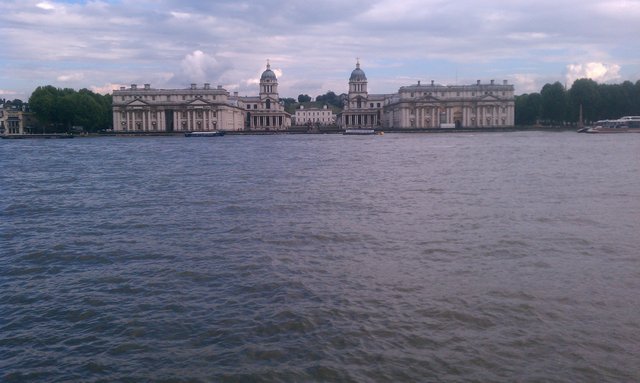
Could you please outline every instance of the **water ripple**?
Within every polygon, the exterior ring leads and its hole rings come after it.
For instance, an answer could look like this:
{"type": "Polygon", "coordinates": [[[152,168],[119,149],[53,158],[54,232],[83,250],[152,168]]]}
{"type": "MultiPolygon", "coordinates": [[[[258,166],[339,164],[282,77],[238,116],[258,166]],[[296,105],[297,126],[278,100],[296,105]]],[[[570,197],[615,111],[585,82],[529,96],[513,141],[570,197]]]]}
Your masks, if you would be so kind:
{"type": "Polygon", "coordinates": [[[0,380],[10,382],[115,381],[212,382],[335,381],[485,381],[614,382],[639,380],[640,329],[637,312],[640,283],[637,228],[640,205],[637,152],[640,137],[605,137],[535,132],[502,134],[389,135],[347,141],[342,136],[227,136],[220,140],[188,140],[176,137],[51,140],[2,140],[0,180],[0,380]]]}

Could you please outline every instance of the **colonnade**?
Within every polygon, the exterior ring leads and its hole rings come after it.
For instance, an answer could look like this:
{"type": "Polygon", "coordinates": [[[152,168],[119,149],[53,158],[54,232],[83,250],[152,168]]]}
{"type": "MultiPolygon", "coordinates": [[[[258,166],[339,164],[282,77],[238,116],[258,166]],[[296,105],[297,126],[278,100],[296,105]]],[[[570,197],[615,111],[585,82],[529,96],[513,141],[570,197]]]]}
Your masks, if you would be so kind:
{"type": "Polygon", "coordinates": [[[167,131],[167,112],[172,111],[172,126],[174,131],[208,131],[217,129],[219,111],[211,109],[128,109],[124,111],[118,111],[114,113],[114,127],[118,128],[123,131],[167,131]]]}

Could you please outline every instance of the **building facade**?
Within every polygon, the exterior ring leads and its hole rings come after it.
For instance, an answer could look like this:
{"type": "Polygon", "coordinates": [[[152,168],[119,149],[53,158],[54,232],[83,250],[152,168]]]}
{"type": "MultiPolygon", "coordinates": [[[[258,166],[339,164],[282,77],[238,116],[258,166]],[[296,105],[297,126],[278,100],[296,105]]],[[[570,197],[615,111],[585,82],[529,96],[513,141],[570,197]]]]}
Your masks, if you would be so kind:
{"type": "Polygon", "coordinates": [[[356,67],[352,72],[349,79],[349,90],[347,99],[345,103],[343,111],[338,116],[338,123],[343,129],[362,128],[366,128],[370,129],[381,128],[383,120],[382,113],[382,108],[387,96],[382,94],[369,94],[367,87],[368,83],[367,78],[364,72],[360,67],[359,61],[357,61],[356,67]]]}
{"type": "Polygon", "coordinates": [[[259,87],[259,96],[243,97],[234,97],[238,104],[244,111],[244,126],[245,130],[258,131],[280,131],[288,129],[291,125],[291,115],[285,111],[284,106],[280,103],[278,89],[278,83],[276,75],[271,69],[269,63],[267,62],[266,70],[261,75],[259,87]]]}
{"type": "MultiPolygon", "coordinates": [[[[349,89],[341,112],[336,117],[331,109],[299,108],[295,114],[295,124],[300,125],[329,125],[336,123],[341,129],[415,129],[481,127],[486,128],[513,127],[515,122],[515,100],[514,87],[505,80],[502,84],[478,82],[472,85],[442,85],[433,83],[401,86],[396,94],[369,94],[368,89],[368,80],[358,61],[348,80],[349,89]]],[[[176,132],[225,130],[223,131],[286,131],[291,127],[292,117],[285,109],[279,98],[277,77],[268,63],[260,78],[258,95],[239,97],[236,92],[232,96],[220,86],[213,88],[207,83],[201,89],[192,83],[189,89],[152,89],[148,83],[142,89],[133,84],[128,88],[123,87],[113,92],[113,112],[114,130],[122,132],[176,132]]]]}
{"type": "Polygon", "coordinates": [[[243,112],[236,101],[230,99],[228,92],[220,86],[213,88],[207,83],[201,88],[192,83],[189,89],[155,89],[146,83],[143,88],[138,88],[136,84],[132,84],[130,88],[122,87],[118,90],[113,91],[112,99],[114,131],[121,132],[169,132],[212,131],[216,130],[233,131],[244,129],[243,112]]]}
{"type": "Polygon", "coordinates": [[[293,119],[294,124],[301,126],[304,125],[319,125],[324,126],[331,125],[335,124],[335,115],[332,110],[325,105],[321,108],[306,108],[302,104],[299,109],[296,110],[293,119]]]}
{"type": "Polygon", "coordinates": [[[0,134],[11,135],[20,135],[33,133],[36,121],[33,115],[29,110],[27,105],[25,104],[19,107],[15,106],[7,106],[9,107],[2,106],[0,109],[0,134]]]}
{"type": "Polygon", "coordinates": [[[483,84],[479,81],[473,85],[440,85],[432,82],[426,85],[419,83],[401,87],[396,94],[368,94],[367,78],[358,61],[349,79],[349,94],[342,113],[338,117],[339,126],[344,129],[362,128],[373,129],[410,129],[484,127],[512,127],[515,123],[515,100],[514,87],[505,81],[497,85],[493,79],[487,84],[483,84]]]}
{"type": "Polygon", "coordinates": [[[515,122],[515,107],[514,86],[507,84],[506,80],[501,84],[495,84],[494,79],[488,84],[482,84],[479,80],[473,85],[439,85],[433,83],[424,85],[419,82],[413,85],[401,87],[398,92],[386,100],[383,110],[385,126],[395,128],[454,128],[471,127],[513,127],[515,122]]]}

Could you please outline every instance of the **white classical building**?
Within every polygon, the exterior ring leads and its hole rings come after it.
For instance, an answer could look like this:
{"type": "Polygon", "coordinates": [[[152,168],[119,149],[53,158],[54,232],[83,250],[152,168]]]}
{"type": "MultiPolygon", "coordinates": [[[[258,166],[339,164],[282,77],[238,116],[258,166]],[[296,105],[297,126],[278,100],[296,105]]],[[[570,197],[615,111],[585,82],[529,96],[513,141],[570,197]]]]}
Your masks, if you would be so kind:
{"type": "Polygon", "coordinates": [[[349,89],[348,98],[343,111],[338,117],[338,123],[343,129],[356,128],[381,129],[411,129],[469,127],[513,127],[515,122],[515,104],[514,87],[505,81],[497,85],[493,79],[487,84],[483,84],[479,81],[472,85],[440,85],[433,82],[426,85],[419,83],[413,85],[400,87],[399,92],[392,94],[369,94],[367,88],[367,78],[358,61],[349,79],[349,89]]]}
{"type": "Polygon", "coordinates": [[[360,67],[359,61],[357,61],[355,70],[354,68],[349,79],[349,88],[348,97],[343,110],[338,116],[337,122],[343,129],[358,128],[367,128],[372,129],[382,127],[383,118],[381,113],[385,100],[389,96],[382,94],[369,94],[367,87],[367,78],[364,72],[360,67]]]}
{"type": "Polygon", "coordinates": [[[401,128],[504,127],[513,127],[515,122],[515,108],[514,87],[505,81],[501,84],[495,84],[494,79],[488,84],[482,84],[479,79],[475,85],[450,85],[446,86],[432,83],[426,85],[419,83],[401,87],[398,93],[387,99],[383,108],[386,127],[401,128]]]}
{"type": "Polygon", "coordinates": [[[325,126],[334,124],[336,117],[332,110],[326,104],[321,108],[306,108],[302,104],[295,112],[293,119],[294,123],[299,126],[304,125],[320,125],[325,126]]]}
{"type": "Polygon", "coordinates": [[[191,84],[189,89],[159,89],[151,88],[150,84],[145,84],[143,88],[138,88],[136,84],[132,84],[130,88],[121,87],[120,90],[114,90],[112,96],[114,132],[166,132],[211,131],[216,130],[235,131],[244,129],[243,110],[238,106],[236,101],[230,99],[227,91],[220,86],[213,88],[206,82],[200,89],[196,84],[191,84]]]}
{"type": "Polygon", "coordinates": [[[260,80],[260,90],[258,96],[244,97],[240,97],[234,96],[233,98],[243,110],[244,114],[244,125],[246,130],[261,131],[280,131],[288,129],[291,125],[291,115],[285,111],[284,106],[280,103],[278,91],[278,83],[276,75],[271,69],[268,61],[266,69],[262,74],[260,80]]]}
{"type": "MultiPolygon", "coordinates": [[[[515,104],[514,87],[505,80],[502,84],[478,82],[471,85],[460,85],[420,84],[400,87],[396,94],[369,94],[367,78],[358,61],[349,78],[349,91],[342,112],[335,117],[331,109],[301,108],[296,111],[295,120],[297,125],[313,124],[329,125],[335,122],[343,129],[363,128],[372,129],[417,129],[467,127],[497,128],[515,126],[515,104]]],[[[268,61],[260,79],[258,96],[232,96],[220,86],[213,88],[207,83],[201,88],[192,83],[189,89],[153,89],[146,83],[142,89],[133,84],[128,88],[123,87],[113,92],[113,112],[114,130],[121,132],[144,132],[209,131],[215,130],[234,131],[287,131],[291,126],[292,116],[286,112],[279,98],[277,78],[268,61]]]]}

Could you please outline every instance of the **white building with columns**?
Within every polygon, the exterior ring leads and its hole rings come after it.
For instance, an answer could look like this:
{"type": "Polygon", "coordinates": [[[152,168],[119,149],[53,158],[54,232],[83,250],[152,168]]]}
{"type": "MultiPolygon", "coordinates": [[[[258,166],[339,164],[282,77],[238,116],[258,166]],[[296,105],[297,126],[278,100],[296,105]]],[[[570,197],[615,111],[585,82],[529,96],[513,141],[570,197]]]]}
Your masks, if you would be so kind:
{"type": "Polygon", "coordinates": [[[234,100],[237,100],[238,104],[244,112],[244,122],[245,130],[258,131],[281,131],[286,130],[291,127],[291,115],[285,111],[284,106],[280,103],[278,89],[278,81],[276,75],[271,69],[269,62],[267,61],[266,69],[261,75],[258,96],[246,96],[240,97],[234,96],[234,100]]]}
{"type": "Polygon", "coordinates": [[[113,91],[112,100],[114,131],[119,132],[178,132],[223,130],[228,131],[243,130],[243,110],[238,106],[236,101],[230,99],[227,91],[220,86],[213,88],[206,82],[203,87],[198,87],[196,83],[185,89],[159,89],[151,88],[150,84],[145,84],[143,88],[138,88],[136,84],[132,84],[130,88],[122,87],[118,90],[113,91]]]}
{"type": "Polygon", "coordinates": [[[373,129],[382,127],[383,118],[382,114],[384,102],[390,96],[382,94],[369,94],[367,77],[361,67],[358,59],[355,69],[352,72],[349,79],[349,88],[348,97],[343,110],[338,116],[337,120],[339,125],[344,129],[361,128],[373,129]]]}
{"type": "MultiPolygon", "coordinates": [[[[220,86],[213,88],[206,82],[202,88],[193,83],[188,89],[155,89],[146,84],[140,89],[133,83],[130,88],[123,87],[114,91],[112,97],[114,130],[118,132],[178,132],[222,130],[227,131],[287,131],[291,126],[292,116],[286,112],[279,98],[277,77],[267,61],[266,69],[261,75],[258,96],[239,97],[236,93],[232,96],[220,86]]],[[[349,78],[349,91],[342,112],[337,115],[336,122],[342,129],[364,128],[371,129],[419,129],[465,127],[490,128],[513,127],[515,122],[515,101],[514,86],[504,81],[500,84],[494,82],[459,85],[421,84],[402,86],[395,94],[369,94],[368,89],[368,80],[358,61],[349,78]]],[[[296,112],[296,123],[325,123],[329,118],[330,110],[309,110],[301,109],[296,112]]]]}
{"type": "Polygon", "coordinates": [[[333,125],[335,122],[335,115],[332,110],[326,104],[321,107],[323,108],[313,107],[306,107],[302,105],[296,110],[293,119],[294,123],[299,126],[304,125],[323,125],[321,126],[333,125]]]}
{"type": "Polygon", "coordinates": [[[349,89],[348,98],[343,111],[338,117],[338,123],[344,129],[358,128],[379,129],[409,129],[481,127],[486,128],[513,127],[515,123],[515,100],[514,87],[505,81],[501,84],[496,84],[494,80],[484,84],[479,80],[474,85],[440,85],[433,82],[429,84],[417,84],[401,87],[397,93],[389,94],[369,94],[367,78],[358,61],[349,79],[349,89]]]}
{"type": "Polygon", "coordinates": [[[400,87],[399,92],[386,100],[383,110],[385,127],[401,128],[442,128],[481,127],[488,128],[513,127],[515,122],[515,106],[514,87],[505,81],[501,84],[496,84],[494,80],[484,85],[479,79],[475,85],[440,85],[433,82],[425,85],[419,82],[413,85],[400,87]]]}

